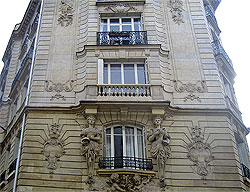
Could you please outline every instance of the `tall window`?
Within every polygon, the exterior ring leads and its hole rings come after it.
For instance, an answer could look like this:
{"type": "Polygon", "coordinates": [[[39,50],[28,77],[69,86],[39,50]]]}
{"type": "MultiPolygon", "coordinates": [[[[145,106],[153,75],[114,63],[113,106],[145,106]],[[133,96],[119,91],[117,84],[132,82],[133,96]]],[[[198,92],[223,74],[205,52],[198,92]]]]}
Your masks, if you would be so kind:
{"type": "Polygon", "coordinates": [[[144,63],[142,62],[132,62],[128,61],[126,62],[105,62],[105,64],[103,64],[103,72],[101,72],[103,75],[103,82],[101,83],[108,84],[146,84],[148,83],[147,76],[146,67],[144,63]]]}
{"type": "Polygon", "coordinates": [[[141,22],[140,18],[136,17],[130,17],[128,18],[102,18],[100,24],[100,30],[101,32],[114,31],[140,31],[141,29],[141,22]]]}
{"type": "Polygon", "coordinates": [[[116,125],[118,126],[113,126],[106,129],[105,144],[106,149],[105,152],[105,156],[108,157],[133,157],[144,158],[145,154],[144,153],[144,136],[142,128],[135,127],[122,125],[116,125]]]}

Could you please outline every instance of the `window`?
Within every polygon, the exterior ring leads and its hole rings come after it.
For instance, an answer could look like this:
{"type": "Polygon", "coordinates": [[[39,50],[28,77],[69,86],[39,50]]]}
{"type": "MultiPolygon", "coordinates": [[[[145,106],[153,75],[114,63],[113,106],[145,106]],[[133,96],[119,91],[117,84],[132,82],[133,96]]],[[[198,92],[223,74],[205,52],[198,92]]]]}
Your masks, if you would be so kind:
{"type": "Polygon", "coordinates": [[[144,62],[140,61],[134,62],[128,61],[120,62],[108,61],[103,64],[103,62],[98,62],[101,66],[99,67],[100,71],[99,74],[100,72],[99,84],[146,84],[148,83],[146,70],[147,72],[144,62]]]}
{"type": "Polygon", "coordinates": [[[141,23],[140,18],[136,17],[132,17],[128,18],[102,18],[100,24],[100,30],[101,32],[116,31],[140,31],[142,27],[141,28],[141,23]]]}
{"type": "Polygon", "coordinates": [[[115,125],[110,127],[106,128],[105,133],[105,157],[102,163],[103,163],[102,167],[114,169],[119,168],[145,169],[151,166],[152,162],[149,160],[145,159],[145,150],[144,133],[142,128],[133,126],[125,125],[115,125]]]}

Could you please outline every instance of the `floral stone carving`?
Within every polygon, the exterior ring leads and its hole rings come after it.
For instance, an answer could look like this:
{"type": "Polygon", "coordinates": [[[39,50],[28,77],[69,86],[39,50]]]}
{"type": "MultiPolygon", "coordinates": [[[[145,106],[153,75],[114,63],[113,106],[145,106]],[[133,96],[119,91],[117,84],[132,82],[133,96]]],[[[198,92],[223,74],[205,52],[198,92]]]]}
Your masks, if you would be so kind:
{"type": "Polygon", "coordinates": [[[73,5],[73,1],[71,0],[61,0],[59,7],[59,13],[58,24],[62,25],[60,26],[64,26],[66,27],[72,24],[73,20],[73,11],[74,13],[73,5]]]}
{"type": "Polygon", "coordinates": [[[170,7],[170,11],[172,14],[172,18],[175,23],[179,25],[181,24],[179,23],[184,23],[183,18],[183,13],[181,12],[186,11],[183,8],[183,4],[182,0],[169,0],[168,5],[169,9],[170,7]]]}
{"type": "Polygon", "coordinates": [[[151,176],[140,176],[136,174],[134,175],[129,175],[113,173],[110,177],[110,179],[106,182],[110,187],[105,191],[110,192],[119,192],[117,191],[124,192],[141,192],[146,191],[143,187],[151,181],[151,176]]]}
{"type": "Polygon", "coordinates": [[[126,4],[121,3],[117,4],[112,4],[108,6],[103,10],[108,11],[110,11],[114,13],[126,13],[130,11],[134,11],[137,10],[135,7],[130,4],[126,4]]]}
{"type": "Polygon", "coordinates": [[[164,188],[166,186],[165,179],[165,168],[166,160],[168,159],[171,152],[170,145],[169,147],[170,141],[170,137],[166,129],[161,127],[162,122],[162,118],[160,116],[156,116],[154,119],[154,124],[155,128],[151,129],[147,137],[148,141],[152,142],[151,146],[150,151],[153,158],[157,160],[157,164],[159,177],[160,181],[160,187],[164,188]]]}
{"type": "Polygon", "coordinates": [[[66,100],[64,96],[60,94],[62,93],[60,92],[66,91],[64,92],[69,92],[73,91],[74,85],[74,80],[72,80],[68,81],[63,84],[64,83],[54,83],[53,81],[49,80],[50,81],[45,81],[45,90],[48,92],[55,92],[57,93],[53,96],[52,96],[50,100],[58,99],[62,98],[61,99],[65,101],[66,100]]]}
{"type": "Polygon", "coordinates": [[[94,115],[88,115],[87,118],[88,127],[83,129],[80,136],[81,136],[82,152],[82,153],[86,158],[87,162],[88,174],[88,184],[92,184],[93,182],[94,168],[95,162],[100,150],[100,145],[99,143],[101,139],[101,133],[95,126],[96,119],[94,115]]]}
{"type": "Polygon", "coordinates": [[[201,128],[200,128],[196,126],[191,129],[192,141],[191,143],[187,145],[188,153],[188,158],[192,161],[194,162],[194,166],[192,166],[192,168],[197,174],[201,176],[203,180],[205,180],[210,171],[209,166],[213,158],[211,150],[211,146],[207,143],[204,142],[204,133],[201,132],[201,128]]]}
{"type": "Polygon", "coordinates": [[[61,126],[56,123],[49,127],[49,138],[45,141],[44,146],[43,153],[47,162],[46,168],[47,167],[50,171],[50,173],[54,173],[52,172],[57,169],[57,162],[62,155],[65,154],[63,141],[59,138],[61,131],[61,126]]]}

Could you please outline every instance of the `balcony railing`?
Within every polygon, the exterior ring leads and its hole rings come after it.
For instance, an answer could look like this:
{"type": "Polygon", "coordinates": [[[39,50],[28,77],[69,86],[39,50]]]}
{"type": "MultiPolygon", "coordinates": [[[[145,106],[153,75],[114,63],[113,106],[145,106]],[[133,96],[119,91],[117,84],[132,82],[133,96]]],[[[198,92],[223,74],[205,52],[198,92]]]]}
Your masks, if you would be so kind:
{"type": "Polygon", "coordinates": [[[2,174],[0,176],[0,183],[4,181],[5,181],[6,171],[2,172],[2,174]]]}
{"type": "Polygon", "coordinates": [[[120,85],[115,84],[113,85],[97,85],[98,89],[98,96],[112,96],[131,97],[150,97],[151,95],[151,85],[147,84],[140,85],[138,84],[131,84],[133,85],[125,84],[118,84],[120,85]]]}
{"type": "Polygon", "coordinates": [[[98,32],[97,35],[97,45],[142,45],[147,44],[147,32],[145,31],[124,31],[118,32],[120,31],[115,31],[113,32],[98,32]]]}
{"type": "Polygon", "coordinates": [[[217,24],[217,20],[213,12],[207,4],[205,7],[206,15],[211,17],[212,19],[215,23],[216,24],[217,24]]]}
{"type": "Polygon", "coordinates": [[[153,168],[152,160],[150,159],[139,158],[131,157],[104,157],[99,159],[99,167],[102,169],[117,169],[121,168],[130,169],[149,170],[152,170],[153,168]]]}
{"type": "Polygon", "coordinates": [[[34,43],[33,43],[28,52],[23,60],[19,69],[12,83],[12,87],[11,88],[13,89],[16,83],[19,78],[20,75],[27,63],[27,61],[32,59],[32,57],[34,49],[34,43]]]}
{"type": "Polygon", "coordinates": [[[16,165],[17,159],[15,159],[10,165],[9,167],[8,174],[9,175],[16,169],[16,165]]]}
{"type": "Polygon", "coordinates": [[[250,170],[247,168],[249,167],[247,167],[243,164],[241,164],[243,177],[248,177],[246,178],[250,179],[250,170]]]}
{"type": "Polygon", "coordinates": [[[226,52],[223,47],[218,40],[214,41],[213,40],[212,44],[214,55],[217,56],[221,54],[222,54],[231,67],[233,67],[232,61],[226,52]]]}

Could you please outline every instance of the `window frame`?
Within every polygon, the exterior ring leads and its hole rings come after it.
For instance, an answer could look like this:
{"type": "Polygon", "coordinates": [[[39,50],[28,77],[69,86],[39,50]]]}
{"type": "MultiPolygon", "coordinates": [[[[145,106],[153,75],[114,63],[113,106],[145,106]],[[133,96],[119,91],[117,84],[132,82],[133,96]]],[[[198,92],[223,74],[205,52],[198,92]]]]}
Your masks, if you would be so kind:
{"type": "Polygon", "coordinates": [[[148,73],[147,62],[146,64],[145,60],[137,60],[131,61],[127,60],[123,61],[114,61],[108,60],[104,62],[103,59],[99,59],[98,64],[98,84],[105,84],[114,85],[119,84],[126,85],[128,83],[125,83],[125,76],[124,65],[129,64],[135,65],[134,66],[134,73],[135,81],[134,85],[142,85],[149,84],[148,73]],[[112,64],[116,64],[121,66],[120,70],[121,72],[120,76],[121,78],[121,83],[111,83],[111,65],[114,65],[112,64]],[[141,84],[138,83],[139,79],[138,72],[138,65],[144,65],[144,71],[145,83],[141,84]],[[104,76],[105,71],[104,70],[106,64],[108,67],[108,73],[107,75],[108,81],[106,84],[104,81],[104,76]]]}
{"type": "Polygon", "coordinates": [[[114,128],[117,127],[121,126],[122,128],[122,133],[123,149],[123,153],[122,157],[127,157],[126,154],[126,133],[125,131],[126,127],[133,127],[134,131],[133,138],[134,136],[134,158],[146,158],[146,151],[145,134],[145,130],[143,127],[135,126],[128,124],[117,124],[109,126],[108,126],[104,128],[104,157],[115,157],[115,149],[114,136],[115,136],[114,132],[114,128]],[[138,129],[142,131],[142,146],[141,146],[143,151],[141,152],[143,153],[142,157],[139,157],[138,150],[139,152],[138,140],[138,136],[137,131],[138,129]],[[107,133],[106,134],[107,129],[110,129],[111,132],[108,135],[110,135],[110,156],[107,156],[107,133]]]}
{"type": "Polygon", "coordinates": [[[136,30],[137,31],[142,31],[143,27],[142,26],[142,20],[141,16],[128,16],[124,17],[101,17],[100,20],[99,24],[100,28],[100,32],[111,32],[114,30],[111,31],[110,28],[112,26],[117,26],[119,25],[119,32],[122,32],[123,31],[122,28],[123,25],[127,25],[125,26],[131,25],[131,31],[135,31],[135,23],[135,19],[139,19],[140,23],[139,24],[139,30],[136,30]],[[127,19],[127,18],[131,19],[131,24],[122,24],[122,19],[127,19]],[[107,31],[104,31],[103,28],[104,24],[102,22],[103,19],[106,19],[107,21],[107,31]],[[119,19],[119,24],[112,24],[111,24],[110,20],[112,19],[119,19]]]}

